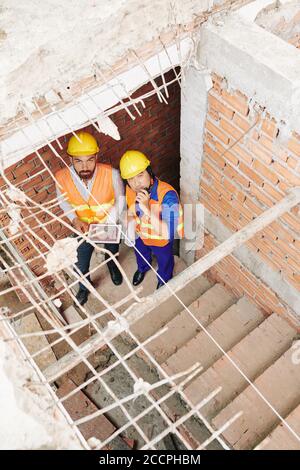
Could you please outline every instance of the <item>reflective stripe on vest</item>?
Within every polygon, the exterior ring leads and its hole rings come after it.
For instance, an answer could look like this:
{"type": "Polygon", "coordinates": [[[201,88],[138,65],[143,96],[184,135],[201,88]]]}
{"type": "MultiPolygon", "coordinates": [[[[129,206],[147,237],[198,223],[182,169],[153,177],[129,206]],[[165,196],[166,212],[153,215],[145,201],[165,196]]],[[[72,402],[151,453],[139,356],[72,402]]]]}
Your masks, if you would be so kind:
{"type": "MultiPolygon", "coordinates": [[[[160,246],[164,246],[170,242],[167,240],[157,233],[151,223],[143,221],[143,219],[138,217],[135,212],[136,230],[137,233],[146,245],[160,246]]],[[[170,191],[176,191],[173,187],[167,183],[158,180],[157,193],[158,197],[158,201],[150,200],[150,205],[157,204],[159,205],[159,214],[161,214],[161,207],[163,199],[166,193],[170,191]]],[[[128,207],[135,206],[136,193],[128,186],[126,188],[126,198],[128,207]]],[[[183,211],[181,206],[179,202],[179,211],[178,224],[176,228],[178,234],[180,238],[183,238],[183,211]]]]}
{"type": "Polygon", "coordinates": [[[69,168],[64,168],[58,171],[55,176],[64,193],[66,193],[68,203],[75,209],[77,217],[84,222],[90,223],[104,223],[107,217],[107,214],[115,203],[112,176],[112,168],[110,165],[102,164],[97,164],[95,178],[89,199],[88,201],[84,200],[76,186],[72,178],[69,168]]]}

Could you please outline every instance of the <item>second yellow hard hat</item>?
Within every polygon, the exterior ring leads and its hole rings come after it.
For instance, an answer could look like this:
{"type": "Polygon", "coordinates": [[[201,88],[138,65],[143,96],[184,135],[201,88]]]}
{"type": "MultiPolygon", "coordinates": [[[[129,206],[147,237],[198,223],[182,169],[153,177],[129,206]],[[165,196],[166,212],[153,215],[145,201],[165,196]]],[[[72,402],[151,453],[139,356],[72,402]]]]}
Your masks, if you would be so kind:
{"type": "Polygon", "coordinates": [[[149,160],[144,153],[136,150],[128,150],[122,155],[120,162],[120,167],[121,177],[124,179],[128,179],[132,178],[145,170],[150,164],[149,160]]]}

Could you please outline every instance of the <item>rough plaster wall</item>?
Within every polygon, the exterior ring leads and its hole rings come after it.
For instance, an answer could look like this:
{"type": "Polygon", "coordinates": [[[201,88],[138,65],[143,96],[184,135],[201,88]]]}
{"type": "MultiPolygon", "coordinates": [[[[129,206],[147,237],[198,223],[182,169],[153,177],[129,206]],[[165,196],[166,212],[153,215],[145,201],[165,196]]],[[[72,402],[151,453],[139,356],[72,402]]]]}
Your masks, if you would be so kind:
{"type": "Polygon", "coordinates": [[[0,449],[4,450],[57,449],[81,449],[79,442],[72,433],[71,429],[54,404],[50,394],[45,387],[40,385],[36,376],[33,371],[9,345],[2,340],[2,331],[0,331],[0,414],[1,418],[0,433],[0,449]]]}
{"type": "Polygon", "coordinates": [[[295,1],[283,2],[275,2],[261,11],[255,20],[258,25],[285,40],[289,42],[290,39],[300,34],[300,5],[299,0],[293,0],[295,1]]]}
{"type": "MultiPolygon", "coordinates": [[[[222,5],[227,0],[76,0],[64,2],[60,0],[44,0],[41,5],[39,0],[24,0],[17,2],[2,0],[0,20],[0,123],[15,115],[19,100],[45,93],[58,83],[65,85],[72,81],[93,75],[92,65],[96,62],[104,68],[106,63],[113,64],[131,48],[135,49],[157,37],[162,32],[176,29],[178,24],[182,25],[191,22],[198,15],[216,5],[222,5]]],[[[241,2],[233,0],[232,4],[241,2]]]]}

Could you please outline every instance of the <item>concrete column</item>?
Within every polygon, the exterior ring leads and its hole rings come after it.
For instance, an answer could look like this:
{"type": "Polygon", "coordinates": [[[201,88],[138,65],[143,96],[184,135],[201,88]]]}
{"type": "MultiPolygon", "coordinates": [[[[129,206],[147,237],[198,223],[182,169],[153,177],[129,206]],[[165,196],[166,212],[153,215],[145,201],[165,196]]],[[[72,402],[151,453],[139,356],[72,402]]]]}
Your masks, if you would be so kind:
{"type": "Polygon", "coordinates": [[[203,150],[203,142],[205,122],[207,110],[207,103],[208,91],[212,86],[210,75],[206,69],[201,69],[191,66],[185,72],[185,77],[181,92],[181,140],[180,149],[181,153],[180,174],[180,182],[181,200],[184,205],[185,215],[185,231],[186,235],[185,239],[181,242],[180,255],[189,265],[193,263],[195,259],[195,250],[201,246],[203,237],[203,209],[199,204],[201,169],[203,150]]]}

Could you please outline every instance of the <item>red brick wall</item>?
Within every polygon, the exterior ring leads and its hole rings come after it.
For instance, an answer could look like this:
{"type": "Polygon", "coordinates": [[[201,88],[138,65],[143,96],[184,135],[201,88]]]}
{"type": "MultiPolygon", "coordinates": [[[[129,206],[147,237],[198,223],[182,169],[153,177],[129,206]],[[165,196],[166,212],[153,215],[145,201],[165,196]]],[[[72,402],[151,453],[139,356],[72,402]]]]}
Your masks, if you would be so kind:
{"type": "MultiPolygon", "coordinates": [[[[100,161],[109,162],[117,169],[121,155],[128,149],[133,148],[138,149],[146,153],[152,162],[152,166],[156,174],[162,179],[174,185],[177,190],[179,189],[179,167],[180,151],[179,147],[180,129],[180,89],[178,84],[174,83],[168,87],[169,94],[168,105],[160,103],[156,94],[144,100],[146,106],[145,110],[138,104],[143,117],[139,117],[131,106],[131,112],[137,116],[134,122],[123,109],[111,116],[118,128],[122,139],[118,142],[103,134],[98,134],[92,126],[85,128],[96,136],[100,146],[100,161]]],[[[30,155],[8,168],[5,173],[9,180],[21,189],[36,202],[43,204],[52,200],[55,196],[55,184],[47,168],[54,173],[63,165],[48,146],[39,150],[46,168],[35,153],[30,155]],[[27,181],[28,177],[36,175],[32,180],[27,181]]],[[[16,237],[15,244],[22,255],[28,261],[33,272],[38,275],[44,272],[44,261],[40,259],[34,260],[38,253],[34,246],[40,247],[42,252],[48,251],[39,241],[35,240],[33,247],[27,239],[34,240],[32,235],[22,232],[21,236],[16,237]]],[[[60,223],[43,212],[37,215],[41,223],[49,222],[48,229],[57,240],[67,235],[69,231],[60,223]]],[[[27,221],[37,234],[52,246],[53,242],[46,233],[42,226],[31,217],[27,221]]],[[[57,144],[54,140],[53,145],[66,162],[70,162],[65,150],[70,135],[60,138],[64,151],[60,151],[57,144]]],[[[136,91],[135,95],[140,96],[153,88],[150,83],[136,91]]],[[[6,214],[0,218],[3,226],[10,220],[6,214]]],[[[175,74],[171,71],[166,74],[166,80],[172,80],[175,74]]],[[[22,217],[28,217],[33,216],[27,211],[22,211],[22,217]]],[[[57,215],[61,215],[60,208],[50,210],[57,215]]],[[[1,190],[5,187],[2,179],[1,190]]],[[[159,78],[156,84],[160,84],[159,78]]]]}
{"type": "MultiPolygon", "coordinates": [[[[142,113],[142,117],[137,116],[134,122],[125,111],[121,111],[113,115],[113,121],[118,127],[121,137],[121,141],[116,141],[101,134],[100,146],[100,159],[111,163],[114,167],[118,167],[120,157],[126,150],[131,148],[140,150],[148,156],[152,163],[153,170],[162,179],[173,185],[179,191],[180,147],[180,91],[178,83],[169,86],[169,92],[168,105],[162,104],[158,101],[156,94],[145,100],[146,107],[144,111],[141,105],[137,105],[142,113]]],[[[136,97],[152,89],[152,85],[148,84],[140,89],[135,93],[136,97]]],[[[165,78],[170,80],[174,76],[174,72],[169,72],[165,78]]],[[[131,106],[130,110],[137,115],[131,106]]],[[[162,83],[157,79],[158,84],[162,83]]]]}
{"type": "MultiPolygon", "coordinates": [[[[238,91],[230,92],[226,86],[226,82],[219,77],[213,76],[213,88],[209,93],[201,183],[201,201],[208,210],[233,232],[242,228],[254,218],[283,198],[289,189],[300,184],[300,137],[295,132],[287,141],[281,140],[280,130],[276,121],[267,115],[250,131],[257,118],[249,109],[248,98],[238,91]]],[[[299,238],[300,228],[299,207],[295,207],[291,212],[284,215],[261,232],[246,244],[249,249],[257,254],[263,263],[280,273],[282,278],[300,291],[300,243],[299,238]]],[[[216,279],[221,280],[241,295],[245,293],[255,300],[267,310],[282,312],[279,299],[248,271],[240,266],[233,256],[228,256],[210,272],[216,279]]],[[[207,236],[203,249],[197,255],[201,256],[214,245],[213,238],[207,236]]]]}

